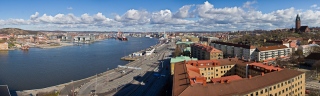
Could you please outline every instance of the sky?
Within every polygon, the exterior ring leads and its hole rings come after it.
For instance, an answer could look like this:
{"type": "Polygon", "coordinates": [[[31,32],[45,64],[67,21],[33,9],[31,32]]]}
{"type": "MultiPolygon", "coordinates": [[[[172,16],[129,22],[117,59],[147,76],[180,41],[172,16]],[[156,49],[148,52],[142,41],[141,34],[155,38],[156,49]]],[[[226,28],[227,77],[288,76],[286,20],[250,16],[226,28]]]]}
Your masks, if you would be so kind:
{"type": "Polygon", "coordinates": [[[226,31],[265,30],[270,30],[284,28],[290,28],[294,27],[296,15],[299,14],[301,18],[301,25],[304,26],[315,27],[320,26],[320,2],[317,0],[310,0],[306,1],[302,0],[223,0],[2,0],[0,4],[0,28],[19,28],[27,30],[44,30],[81,31],[117,31],[117,30],[134,32],[171,31],[226,31]]]}

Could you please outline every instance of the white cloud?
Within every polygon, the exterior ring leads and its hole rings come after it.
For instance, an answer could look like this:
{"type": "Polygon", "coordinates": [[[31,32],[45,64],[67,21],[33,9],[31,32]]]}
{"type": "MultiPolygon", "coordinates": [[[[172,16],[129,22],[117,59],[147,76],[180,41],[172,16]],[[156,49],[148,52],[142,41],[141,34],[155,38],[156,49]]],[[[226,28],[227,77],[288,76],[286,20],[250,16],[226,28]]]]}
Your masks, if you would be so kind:
{"type": "Polygon", "coordinates": [[[257,1],[248,1],[244,3],[242,7],[245,8],[251,8],[251,5],[257,3],[257,1]]]}
{"type": "Polygon", "coordinates": [[[127,26],[138,25],[142,25],[146,24],[150,22],[150,18],[148,17],[150,17],[148,12],[144,10],[139,10],[131,9],[129,10],[124,14],[121,16],[117,14],[115,15],[114,20],[122,23],[127,26]]]}
{"type": "Polygon", "coordinates": [[[57,30],[101,30],[105,31],[110,30],[116,30],[119,28],[123,31],[163,31],[164,29],[168,31],[215,31],[232,30],[230,31],[243,30],[263,29],[288,28],[294,27],[294,22],[296,14],[300,14],[303,27],[304,26],[320,26],[320,10],[313,10],[319,7],[316,5],[312,5],[309,10],[305,10],[295,9],[294,7],[276,10],[265,13],[258,10],[250,10],[252,5],[253,4],[257,3],[256,1],[246,2],[241,6],[217,8],[212,4],[207,1],[202,4],[192,5],[186,5],[181,7],[173,13],[172,10],[166,9],[150,12],[146,10],[141,10],[131,9],[123,13],[114,14],[113,18],[106,17],[105,13],[99,12],[95,14],[91,14],[85,13],[80,15],[68,14],[40,14],[38,11],[31,15],[29,19],[14,19],[0,20],[0,25],[11,26],[29,25],[34,27],[30,28],[48,29],[57,30]]]}
{"type": "Polygon", "coordinates": [[[178,11],[179,12],[176,12],[173,16],[176,18],[184,18],[188,17],[190,8],[195,5],[184,5],[186,6],[182,6],[178,11]]]}
{"type": "Polygon", "coordinates": [[[313,8],[316,8],[317,6],[317,4],[314,4],[309,7],[313,8]]]}
{"type": "Polygon", "coordinates": [[[69,10],[70,10],[74,9],[71,7],[66,8],[69,10]]]}
{"type": "Polygon", "coordinates": [[[37,12],[29,17],[31,18],[29,19],[33,20],[38,18],[39,13],[37,12]]]}

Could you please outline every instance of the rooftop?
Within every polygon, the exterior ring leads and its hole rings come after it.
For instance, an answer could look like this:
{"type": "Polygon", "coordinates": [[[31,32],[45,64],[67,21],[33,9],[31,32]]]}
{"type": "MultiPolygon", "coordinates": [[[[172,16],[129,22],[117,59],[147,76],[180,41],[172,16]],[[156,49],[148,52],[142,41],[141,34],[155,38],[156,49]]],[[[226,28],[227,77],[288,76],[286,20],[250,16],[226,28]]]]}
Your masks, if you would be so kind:
{"type": "Polygon", "coordinates": [[[274,46],[268,46],[260,47],[256,48],[260,51],[264,51],[273,50],[279,49],[288,48],[287,46],[283,45],[276,45],[274,46]]]}
{"type": "Polygon", "coordinates": [[[189,42],[191,41],[183,42],[179,41],[175,44],[179,45],[180,44],[185,44],[189,45],[195,43],[193,42],[189,42]]]}
{"type": "Polygon", "coordinates": [[[193,71],[188,71],[188,67],[191,65],[187,65],[182,62],[178,62],[180,63],[175,64],[175,71],[173,83],[173,96],[179,96],[177,95],[186,96],[221,96],[240,95],[247,94],[253,91],[264,88],[264,87],[272,85],[289,79],[302,74],[304,73],[299,71],[288,69],[286,69],[280,70],[262,75],[254,76],[256,77],[246,78],[239,78],[237,75],[219,78],[213,79],[216,80],[222,80],[227,79],[231,80],[227,83],[204,83],[206,82],[201,83],[202,80],[200,76],[194,79],[190,79],[189,75],[188,74],[192,72],[194,72],[191,74],[197,74],[197,72],[193,71]]]}
{"type": "Polygon", "coordinates": [[[193,60],[199,60],[196,58],[191,58],[187,56],[178,56],[180,57],[171,58],[170,63],[174,63],[179,62],[186,60],[186,61],[193,60]]]}
{"type": "Polygon", "coordinates": [[[202,44],[196,43],[191,46],[193,46],[208,52],[223,52],[211,46],[204,45],[202,44]]]}
{"type": "Polygon", "coordinates": [[[9,89],[7,85],[0,85],[0,96],[11,96],[9,92],[9,89]]]}
{"type": "Polygon", "coordinates": [[[212,43],[220,44],[225,45],[237,47],[240,47],[248,49],[253,49],[257,47],[248,45],[241,44],[237,44],[224,42],[214,41],[212,43]]]}

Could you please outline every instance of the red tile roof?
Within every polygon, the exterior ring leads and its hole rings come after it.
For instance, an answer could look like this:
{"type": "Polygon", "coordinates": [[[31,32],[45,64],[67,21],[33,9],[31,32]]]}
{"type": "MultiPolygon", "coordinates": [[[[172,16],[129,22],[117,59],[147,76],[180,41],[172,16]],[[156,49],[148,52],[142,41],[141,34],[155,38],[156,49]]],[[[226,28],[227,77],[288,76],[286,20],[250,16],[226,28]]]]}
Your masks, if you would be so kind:
{"type": "Polygon", "coordinates": [[[274,46],[268,46],[260,47],[256,48],[260,51],[264,51],[273,50],[279,49],[288,48],[287,46],[283,45],[276,45],[274,46]]]}
{"type": "Polygon", "coordinates": [[[229,76],[217,78],[212,78],[211,80],[214,84],[216,82],[220,83],[230,81],[228,82],[242,79],[240,76],[236,75],[231,75],[233,76],[229,76]]]}
{"type": "Polygon", "coordinates": [[[204,45],[199,43],[195,43],[190,46],[196,47],[202,50],[209,52],[213,52],[217,53],[217,52],[221,53],[222,51],[215,48],[211,46],[204,45]]]}

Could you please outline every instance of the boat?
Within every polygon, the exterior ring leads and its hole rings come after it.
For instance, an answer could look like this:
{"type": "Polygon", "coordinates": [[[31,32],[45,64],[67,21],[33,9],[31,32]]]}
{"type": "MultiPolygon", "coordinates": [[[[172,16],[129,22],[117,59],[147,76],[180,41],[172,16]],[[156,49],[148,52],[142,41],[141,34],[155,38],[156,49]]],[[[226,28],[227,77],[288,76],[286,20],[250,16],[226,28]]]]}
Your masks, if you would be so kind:
{"type": "Polygon", "coordinates": [[[19,49],[27,51],[29,50],[29,46],[23,46],[19,49]]]}
{"type": "Polygon", "coordinates": [[[128,39],[124,36],[123,36],[122,32],[119,31],[121,30],[118,30],[117,37],[118,40],[123,41],[128,41],[128,39]]]}

